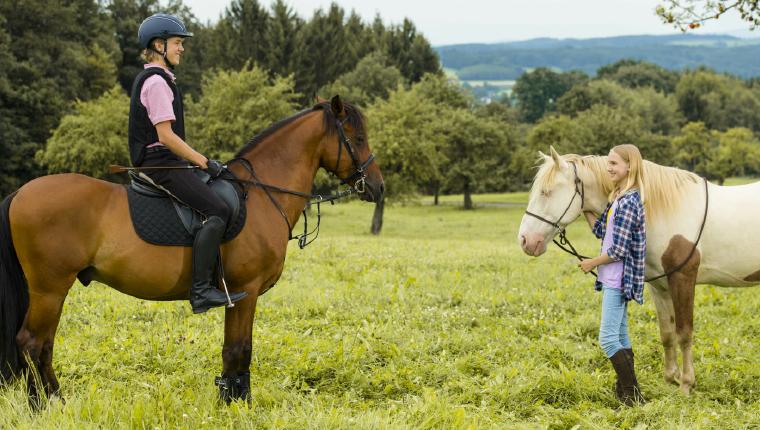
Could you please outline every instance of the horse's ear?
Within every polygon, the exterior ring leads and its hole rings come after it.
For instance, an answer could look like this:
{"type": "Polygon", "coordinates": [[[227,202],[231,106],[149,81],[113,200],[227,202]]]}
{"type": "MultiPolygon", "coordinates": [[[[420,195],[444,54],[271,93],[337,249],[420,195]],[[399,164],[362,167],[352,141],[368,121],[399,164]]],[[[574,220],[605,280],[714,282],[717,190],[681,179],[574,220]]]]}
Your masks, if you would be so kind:
{"type": "Polygon", "coordinates": [[[562,167],[566,163],[562,159],[561,157],[553,147],[554,146],[550,146],[550,153],[552,158],[557,165],[562,167]]]}
{"type": "Polygon", "coordinates": [[[330,101],[331,105],[331,109],[336,118],[341,118],[344,114],[344,106],[342,101],[339,95],[335,95],[330,101]]]}
{"type": "Polygon", "coordinates": [[[539,150],[538,152],[539,156],[545,159],[551,158],[545,154],[541,151],[539,150]]]}

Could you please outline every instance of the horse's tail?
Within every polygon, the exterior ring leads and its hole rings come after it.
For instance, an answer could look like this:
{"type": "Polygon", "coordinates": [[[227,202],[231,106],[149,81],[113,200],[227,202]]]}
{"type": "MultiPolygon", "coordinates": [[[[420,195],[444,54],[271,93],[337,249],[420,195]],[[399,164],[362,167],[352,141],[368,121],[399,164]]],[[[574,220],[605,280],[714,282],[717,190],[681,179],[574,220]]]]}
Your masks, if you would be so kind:
{"type": "Polygon", "coordinates": [[[11,235],[9,210],[11,202],[17,193],[13,193],[4,199],[0,205],[0,385],[18,375],[23,366],[16,342],[16,336],[22,325],[29,303],[29,297],[28,286],[21,266],[16,253],[11,235]]]}

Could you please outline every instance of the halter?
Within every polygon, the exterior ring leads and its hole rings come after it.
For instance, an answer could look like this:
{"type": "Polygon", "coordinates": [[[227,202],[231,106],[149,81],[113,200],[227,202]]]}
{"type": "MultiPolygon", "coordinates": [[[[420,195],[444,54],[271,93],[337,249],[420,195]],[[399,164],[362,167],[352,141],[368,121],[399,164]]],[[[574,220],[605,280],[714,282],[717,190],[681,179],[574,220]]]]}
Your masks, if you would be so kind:
{"type": "Polygon", "coordinates": [[[524,212],[528,215],[538,219],[554,227],[558,231],[564,234],[565,226],[569,224],[561,225],[562,220],[572,206],[576,196],[580,196],[581,200],[581,211],[584,207],[585,193],[585,187],[577,172],[577,167],[574,162],[568,162],[573,166],[574,178],[574,187],[575,185],[574,193],[569,203],[564,211],[557,221],[553,222],[545,218],[527,210],[524,212]]]}
{"type": "MultiPolygon", "coordinates": [[[[572,197],[565,210],[556,222],[551,221],[527,210],[524,212],[528,215],[538,219],[554,227],[559,233],[559,241],[552,239],[555,244],[564,251],[572,255],[576,256],[579,260],[588,259],[589,257],[579,254],[565,234],[565,228],[569,223],[561,225],[562,220],[572,206],[576,196],[580,196],[581,202],[581,210],[583,210],[585,202],[585,187],[577,172],[577,165],[573,162],[568,162],[573,166],[574,180],[574,192],[572,197]]],[[[597,276],[593,270],[589,272],[597,276]]]]}
{"type": "Polygon", "coordinates": [[[241,164],[249,173],[250,179],[239,179],[233,175],[233,180],[242,186],[247,198],[247,187],[254,186],[261,188],[279,212],[288,227],[288,240],[298,239],[299,248],[303,249],[318,237],[321,220],[321,203],[329,202],[333,205],[336,200],[349,196],[355,192],[360,194],[365,192],[366,169],[374,160],[374,154],[370,154],[366,162],[360,163],[356,153],[344,131],[344,120],[336,120],[338,135],[338,155],[335,169],[331,173],[337,177],[340,163],[341,153],[344,146],[351,157],[355,171],[345,179],[341,179],[341,184],[349,185],[349,189],[334,194],[325,196],[318,194],[305,193],[280,187],[262,182],[258,177],[252,165],[247,159],[239,157],[226,162],[226,166],[236,162],[241,164]],[[304,219],[304,233],[295,236],[291,235],[293,228],[282,206],[273,196],[272,191],[297,196],[303,198],[307,201],[302,212],[304,219]],[[317,207],[317,225],[312,231],[308,231],[308,218],[306,208],[315,203],[317,207]],[[349,184],[353,179],[354,185],[349,184]],[[309,235],[313,237],[309,241],[309,235]]]}

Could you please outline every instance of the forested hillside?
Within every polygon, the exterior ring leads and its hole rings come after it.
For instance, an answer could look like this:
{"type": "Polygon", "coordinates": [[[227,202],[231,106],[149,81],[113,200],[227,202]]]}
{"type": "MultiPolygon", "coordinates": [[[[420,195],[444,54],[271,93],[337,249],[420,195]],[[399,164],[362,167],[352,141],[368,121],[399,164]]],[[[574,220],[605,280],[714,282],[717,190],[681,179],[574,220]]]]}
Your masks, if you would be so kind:
{"type": "Polygon", "coordinates": [[[760,39],[743,39],[723,35],[707,36],[689,34],[685,35],[645,36],[628,36],[588,39],[554,39],[544,38],[525,41],[495,44],[474,44],[441,46],[436,48],[444,67],[455,70],[462,80],[498,80],[515,79],[526,71],[539,67],[549,67],[560,71],[579,70],[591,75],[601,66],[629,58],[651,62],[669,70],[704,67],[746,78],[760,75],[760,39]]]}

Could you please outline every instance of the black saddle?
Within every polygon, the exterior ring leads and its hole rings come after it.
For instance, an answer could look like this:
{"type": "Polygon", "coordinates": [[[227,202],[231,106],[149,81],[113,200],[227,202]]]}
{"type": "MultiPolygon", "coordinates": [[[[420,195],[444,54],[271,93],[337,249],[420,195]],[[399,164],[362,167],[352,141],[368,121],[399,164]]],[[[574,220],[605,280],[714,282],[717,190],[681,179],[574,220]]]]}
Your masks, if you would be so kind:
{"type": "MultiPolygon", "coordinates": [[[[195,234],[201,226],[203,220],[200,214],[174,197],[166,190],[155,184],[147,175],[130,172],[131,182],[127,189],[129,207],[133,226],[139,237],[146,242],[157,245],[186,246],[192,246],[195,234]]],[[[231,210],[231,214],[224,237],[223,242],[229,241],[237,236],[244,226],[246,217],[245,194],[231,182],[223,178],[212,180],[208,174],[200,170],[195,170],[196,174],[226,203],[231,210]]]]}

